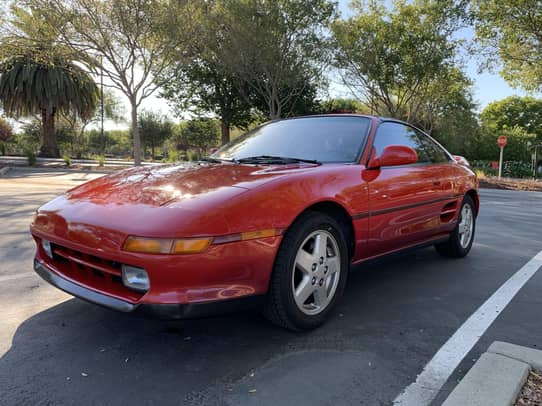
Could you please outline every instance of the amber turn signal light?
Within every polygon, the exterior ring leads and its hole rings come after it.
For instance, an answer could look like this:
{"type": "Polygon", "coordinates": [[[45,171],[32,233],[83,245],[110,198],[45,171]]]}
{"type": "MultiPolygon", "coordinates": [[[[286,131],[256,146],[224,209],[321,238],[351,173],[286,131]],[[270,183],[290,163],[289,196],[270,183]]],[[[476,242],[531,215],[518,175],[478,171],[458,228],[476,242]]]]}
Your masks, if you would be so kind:
{"type": "Polygon", "coordinates": [[[157,239],[151,238],[130,236],[126,240],[123,246],[123,250],[131,252],[161,254],[186,254],[202,252],[210,245],[212,238],[177,239],[157,239]]]}

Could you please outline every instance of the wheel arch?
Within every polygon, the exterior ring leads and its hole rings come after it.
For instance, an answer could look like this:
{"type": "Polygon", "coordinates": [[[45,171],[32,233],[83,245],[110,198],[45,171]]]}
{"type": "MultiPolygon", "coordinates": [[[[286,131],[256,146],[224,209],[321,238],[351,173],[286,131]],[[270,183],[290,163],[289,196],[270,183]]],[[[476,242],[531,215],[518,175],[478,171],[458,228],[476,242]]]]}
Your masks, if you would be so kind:
{"type": "Polygon", "coordinates": [[[329,215],[338,221],[344,231],[347,241],[346,241],[348,249],[349,260],[351,260],[354,254],[355,248],[355,233],[352,219],[347,210],[340,204],[334,201],[324,200],[313,204],[307,207],[296,216],[290,225],[295,223],[299,217],[308,212],[317,212],[329,215]]]}
{"type": "Polygon", "coordinates": [[[474,189],[471,189],[466,192],[466,194],[470,197],[471,197],[475,205],[476,216],[479,212],[479,208],[480,204],[478,192],[474,189]]]}

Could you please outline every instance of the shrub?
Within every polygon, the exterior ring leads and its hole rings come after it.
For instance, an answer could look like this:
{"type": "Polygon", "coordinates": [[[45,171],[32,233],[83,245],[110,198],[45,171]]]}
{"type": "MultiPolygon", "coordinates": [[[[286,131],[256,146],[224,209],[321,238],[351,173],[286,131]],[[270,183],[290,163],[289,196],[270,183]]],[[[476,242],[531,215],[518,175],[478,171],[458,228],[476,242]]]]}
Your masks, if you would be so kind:
{"type": "Polygon", "coordinates": [[[24,153],[27,158],[28,164],[29,166],[33,166],[35,165],[37,160],[34,151],[31,149],[25,149],[24,153]]]}
{"type": "Polygon", "coordinates": [[[168,162],[178,162],[180,159],[180,152],[174,149],[172,149],[168,151],[167,163],[168,162]]]}
{"type": "Polygon", "coordinates": [[[201,155],[199,151],[195,150],[189,150],[187,154],[188,160],[191,161],[196,161],[200,159],[201,157],[201,155]]]}
{"type": "Polygon", "coordinates": [[[65,165],[69,167],[71,164],[71,159],[69,155],[65,154],[64,153],[63,158],[65,165]]]}
{"type": "MultiPolygon", "coordinates": [[[[504,161],[502,169],[502,176],[506,177],[517,178],[527,178],[532,176],[532,167],[531,163],[520,161],[504,161]]],[[[484,173],[484,176],[498,176],[498,169],[493,169],[491,163],[493,161],[471,161],[471,168],[477,172],[480,171],[484,173]]]]}
{"type": "Polygon", "coordinates": [[[105,157],[102,155],[98,155],[96,158],[96,159],[98,162],[99,167],[103,167],[105,163],[105,157]]]}

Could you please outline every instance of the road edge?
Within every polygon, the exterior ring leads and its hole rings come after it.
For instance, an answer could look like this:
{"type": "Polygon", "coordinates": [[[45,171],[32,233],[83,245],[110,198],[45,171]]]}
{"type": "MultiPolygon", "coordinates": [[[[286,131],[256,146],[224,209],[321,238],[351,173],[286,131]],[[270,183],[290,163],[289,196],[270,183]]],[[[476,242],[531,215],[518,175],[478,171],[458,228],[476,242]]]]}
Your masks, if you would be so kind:
{"type": "Polygon", "coordinates": [[[532,369],[542,369],[542,351],[505,342],[495,341],[490,346],[486,352],[481,356],[443,403],[442,406],[462,406],[466,404],[480,406],[497,406],[514,404],[529,374],[532,369]]]}

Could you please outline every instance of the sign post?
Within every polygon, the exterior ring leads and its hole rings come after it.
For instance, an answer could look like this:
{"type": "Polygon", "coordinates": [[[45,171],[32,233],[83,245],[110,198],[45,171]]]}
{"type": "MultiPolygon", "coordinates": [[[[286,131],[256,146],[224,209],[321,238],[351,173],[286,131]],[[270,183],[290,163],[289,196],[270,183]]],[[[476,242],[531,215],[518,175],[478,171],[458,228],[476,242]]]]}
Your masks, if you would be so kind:
{"type": "Polygon", "coordinates": [[[507,142],[507,137],[505,136],[499,136],[497,140],[497,142],[500,148],[499,168],[498,175],[498,179],[501,179],[502,173],[503,155],[503,151],[505,146],[507,142]]]}

